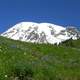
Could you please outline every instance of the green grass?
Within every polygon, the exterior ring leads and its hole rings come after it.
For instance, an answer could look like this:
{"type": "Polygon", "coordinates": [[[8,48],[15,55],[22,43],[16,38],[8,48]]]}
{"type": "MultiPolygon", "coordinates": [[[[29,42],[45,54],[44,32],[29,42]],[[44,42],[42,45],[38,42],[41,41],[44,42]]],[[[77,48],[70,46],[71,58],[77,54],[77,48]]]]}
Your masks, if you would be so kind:
{"type": "Polygon", "coordinates": [[[0,37],[0,80],[80,80],[80,40],[66,42],[62,44],[59,46],[48,44],[39,44],[33,43],[35,44],[24,42],[16,41],[2,37],[0,37]]]}

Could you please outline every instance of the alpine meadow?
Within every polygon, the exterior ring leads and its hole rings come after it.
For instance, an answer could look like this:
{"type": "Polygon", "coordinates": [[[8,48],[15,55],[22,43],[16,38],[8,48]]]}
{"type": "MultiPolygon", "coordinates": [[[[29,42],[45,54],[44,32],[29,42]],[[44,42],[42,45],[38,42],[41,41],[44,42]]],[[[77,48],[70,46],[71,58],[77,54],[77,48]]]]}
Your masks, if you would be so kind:
{"type": "Polygon", "coordinates": [[[0,36],[0,80],[80,80],[80,39],[76,40],[69,40],[64,42],[57,46],[58,45],[46,44],[41,44],[35,43],[23,42],[16,40],[9,39],[4,37],[0,36]]]}

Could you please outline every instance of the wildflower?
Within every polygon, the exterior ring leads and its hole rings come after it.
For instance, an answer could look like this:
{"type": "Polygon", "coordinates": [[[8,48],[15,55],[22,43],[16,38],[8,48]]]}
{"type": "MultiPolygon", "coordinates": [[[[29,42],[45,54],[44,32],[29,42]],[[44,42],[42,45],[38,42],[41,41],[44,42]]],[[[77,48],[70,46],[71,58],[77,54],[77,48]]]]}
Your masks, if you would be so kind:
{"type": "Polygon", "coordinates": [[[6,74],[5,77],[8,77],[6,74]]]}
{"type": "Polygon", "coordinates": [[[24,55],[26,55],[26,52],[24,52],[24,55]]]}
{"type": "Polygon", "coordinates": [[[16,45],[12,45],[9,47],[13,48],[17,48],[17,46],[16,45]]]}

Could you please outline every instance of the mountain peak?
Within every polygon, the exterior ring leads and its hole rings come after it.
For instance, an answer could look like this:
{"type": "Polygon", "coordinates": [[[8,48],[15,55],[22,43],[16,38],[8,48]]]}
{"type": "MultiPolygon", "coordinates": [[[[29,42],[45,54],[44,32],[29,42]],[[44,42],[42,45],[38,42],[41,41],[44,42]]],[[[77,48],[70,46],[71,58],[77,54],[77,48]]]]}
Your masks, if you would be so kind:
{"type": "Polygon", "coordinates": [[[74,31],[70,31],[72,30],[66,28],[62,26],[57,25],[49,23],[42,23],[28,22],[21,22],[17,24],[12,27],[0,35],[2,36],[16,40],[24,41],[28,42],[43,43],[58,44],[62,42],[71,38],[76,39],[77,39],[77,33],[74,33],[74,31]]]}

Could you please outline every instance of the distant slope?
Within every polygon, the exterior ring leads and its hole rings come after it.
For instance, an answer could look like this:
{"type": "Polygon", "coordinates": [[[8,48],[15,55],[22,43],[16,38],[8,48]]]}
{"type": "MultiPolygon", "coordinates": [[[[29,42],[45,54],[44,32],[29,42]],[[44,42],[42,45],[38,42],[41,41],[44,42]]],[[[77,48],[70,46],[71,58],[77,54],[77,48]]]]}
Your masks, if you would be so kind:
{"type": "Polygon", "coordinates": [[[17,41],[16,41],[2,37],[0,35],[0,80],[80,80],[80,40],[71,41],[73,42],[70,44],[74,44],[74,46],[68,44],[70,43],[66,42],[60,45],[60,46],[48,44],[37,44],[33,43],[35,44],[25,42],[17,41]]]}

